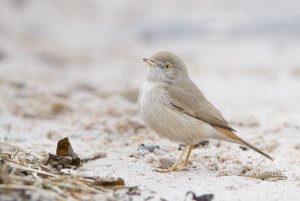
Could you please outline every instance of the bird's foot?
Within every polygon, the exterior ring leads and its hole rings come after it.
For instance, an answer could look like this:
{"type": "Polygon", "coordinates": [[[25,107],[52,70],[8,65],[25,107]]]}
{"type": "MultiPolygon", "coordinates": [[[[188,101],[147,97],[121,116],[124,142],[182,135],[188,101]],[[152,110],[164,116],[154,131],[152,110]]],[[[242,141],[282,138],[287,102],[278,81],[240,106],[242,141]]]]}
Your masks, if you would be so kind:
{"type": "Polygon", "coordinates": [[[192,164],[193,163],[189,160],[185,160],[183,163],[184,166],[186,167],[192,164]]]}

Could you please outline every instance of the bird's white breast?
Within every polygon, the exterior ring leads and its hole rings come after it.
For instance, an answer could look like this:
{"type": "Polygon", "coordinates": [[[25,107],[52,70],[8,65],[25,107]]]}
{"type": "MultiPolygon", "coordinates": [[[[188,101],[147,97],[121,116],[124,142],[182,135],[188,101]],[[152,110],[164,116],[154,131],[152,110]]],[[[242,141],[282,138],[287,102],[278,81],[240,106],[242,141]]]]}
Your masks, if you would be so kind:
{"type": "Polygon", "coordinates": [[[166,105],[168,105],[168,94],[166,90],[165,89],[165,84],[160,82],[146,81],[143,86],[140,93],[139,99],[140,111],[143,118],[146,124],[153,130],[158,127],[164,122],[164,117],[162,117],[162,113],[164,113],[166,109],[166,105]]]}
{"type": "Polygon", "coordinates": [[[141,93],[146,93],[157,87],[158,87],[158,89],[161,84],[160,82],[150,81],[145,81],[142,87],[141,93]]]}
{"type": "MultiPolygon", "coordinates": [[[[167,93],[164,86],[165,84],[163,83],[151,81],[147,81],[143,84],[139,97],[139,102],[141,113],[143,117],[149,113],[149,112],[154,113],[150,111],[154,109],[156,110],[160,110],[162,104],[167,104],[167,93]]],[[[154,112],[158,112],[160,111],[156,111],[154,112]]]]}
{"type": "Polygon", "coordinates": [[[168,93],[166,89],[167,84],[159,82],[146,81],[143,86],[140,93],[139,98],[139,102],[140,110],[142,117],[149,128],[153,130],[158,134],[171,140],[176,141],[182,143],[191,144],[195,144],[200,141],[207,138],[213,134],[213,128],[208,124],[204,122],[179,111],[173,108],[170,103],[170,98],[168,93]]]}

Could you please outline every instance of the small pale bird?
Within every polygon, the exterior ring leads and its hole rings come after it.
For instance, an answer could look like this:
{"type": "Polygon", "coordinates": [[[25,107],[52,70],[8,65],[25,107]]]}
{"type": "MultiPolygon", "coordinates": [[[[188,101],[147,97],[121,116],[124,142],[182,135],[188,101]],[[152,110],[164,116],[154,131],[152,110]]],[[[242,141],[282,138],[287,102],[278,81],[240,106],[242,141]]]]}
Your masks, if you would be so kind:
{"type": "Polygon", "coordinates": [[[184,144],[186,145],[179,158],[176,163],[167,169],[160,171],[165,172],[185,170],[194,145],[206,140],[212,139],[221,140],[237,143],[245,146],[255,151],[273,161],[274,159],[237,135],[235,130],[231,127],[221,114],[205,97],[200,90],[189,77],[187,69],[180,57],[173,53],[164,51],[156,53],[150,58],[142,59],[148,64],[146,80],[139,94],[139,104],[141,116],[148,127],[162,137],[168,138],[169,140],[184,144]],[[181,160],[187,151],[187,156],[182,167],[181,160]]]}

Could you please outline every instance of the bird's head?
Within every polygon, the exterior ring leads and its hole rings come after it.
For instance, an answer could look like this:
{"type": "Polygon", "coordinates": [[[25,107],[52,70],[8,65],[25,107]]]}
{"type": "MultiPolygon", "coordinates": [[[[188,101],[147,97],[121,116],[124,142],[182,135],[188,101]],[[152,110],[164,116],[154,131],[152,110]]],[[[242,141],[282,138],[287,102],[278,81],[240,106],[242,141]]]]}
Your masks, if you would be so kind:
{"type": "Polygon", "coordinates": [[[157,81],[169,83],[180,82],[180,80],[183,80],[189,77],[188,76],[187,70],[184,63],[183,62],[180,57],[173,53],[165,51],[162,52],[159,52],[155,54],[149,58],[150,59],[146,58],[143,59],[148,65],[147,79],[150,81],[157,81]]]}

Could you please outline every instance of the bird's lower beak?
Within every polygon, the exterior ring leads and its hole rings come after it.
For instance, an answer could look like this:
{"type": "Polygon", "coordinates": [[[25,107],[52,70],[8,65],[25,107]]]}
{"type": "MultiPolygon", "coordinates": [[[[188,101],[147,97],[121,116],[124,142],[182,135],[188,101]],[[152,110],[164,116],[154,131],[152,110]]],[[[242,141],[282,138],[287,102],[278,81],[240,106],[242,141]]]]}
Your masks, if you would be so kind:
{"type": "Polygon", "coordinates": [[[145,58],[142,59],[148,64],[150,64],[148,65],[153,67],[158,65],[153,61],[153,60],[145,58]]]}

